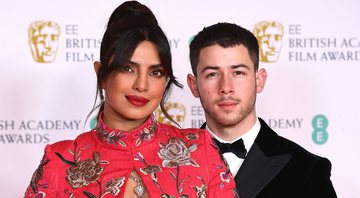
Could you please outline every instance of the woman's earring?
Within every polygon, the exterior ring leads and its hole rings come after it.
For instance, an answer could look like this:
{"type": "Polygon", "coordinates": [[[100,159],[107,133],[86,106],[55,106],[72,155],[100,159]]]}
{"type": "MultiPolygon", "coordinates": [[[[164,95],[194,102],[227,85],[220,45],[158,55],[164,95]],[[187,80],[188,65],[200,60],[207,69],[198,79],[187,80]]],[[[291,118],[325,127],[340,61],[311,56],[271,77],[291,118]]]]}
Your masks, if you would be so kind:
{"type": "Polygon", "coordinates": [[[101,88],[103,89],[101,89],[100,98],[103,102],[105,98],[105,89],[101,88]]]}

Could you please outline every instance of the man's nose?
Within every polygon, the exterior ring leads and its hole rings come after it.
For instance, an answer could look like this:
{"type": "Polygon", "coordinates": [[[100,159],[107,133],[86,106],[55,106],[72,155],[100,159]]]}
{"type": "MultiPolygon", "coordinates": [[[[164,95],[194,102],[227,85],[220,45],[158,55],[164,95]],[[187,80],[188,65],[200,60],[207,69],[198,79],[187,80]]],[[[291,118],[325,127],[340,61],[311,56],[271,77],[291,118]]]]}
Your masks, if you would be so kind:
{"type": "Polygon", "coordinates": [[[233,85],[233,80],[231,76],[231,75],[226,74],[228,75],[223,75],[220,81],[220,93],[223,94],[232,94],[234,90],[233,85]]]}

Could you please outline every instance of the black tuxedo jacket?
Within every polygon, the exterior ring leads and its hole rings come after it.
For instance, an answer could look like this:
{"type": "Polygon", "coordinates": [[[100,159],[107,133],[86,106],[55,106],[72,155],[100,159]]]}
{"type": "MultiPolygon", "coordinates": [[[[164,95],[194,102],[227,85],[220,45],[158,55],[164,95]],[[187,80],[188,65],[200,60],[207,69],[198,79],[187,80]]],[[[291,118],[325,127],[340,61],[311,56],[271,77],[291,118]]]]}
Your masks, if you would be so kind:
{"type": "MultiPolygon", "coordinates": [[[[263,120],[259,118],[261,125],[260,131],[248,153],[241,167],[235,177],[236,185],[240,198],[330,198],[337,198],[336,194],[330,178],[331,164],[328,159],[312,154],[297,144],[276,134],[263,120]]],[[[205,128],[205,124],[200,128],[205,128]]]]}

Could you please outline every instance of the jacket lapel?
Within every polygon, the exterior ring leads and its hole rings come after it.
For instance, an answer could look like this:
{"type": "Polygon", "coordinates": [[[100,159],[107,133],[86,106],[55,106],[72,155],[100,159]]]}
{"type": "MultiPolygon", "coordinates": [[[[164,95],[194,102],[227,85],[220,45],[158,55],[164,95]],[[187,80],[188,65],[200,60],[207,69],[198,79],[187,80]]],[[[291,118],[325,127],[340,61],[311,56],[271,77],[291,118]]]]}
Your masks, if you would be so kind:
{"type": "Polygon", "coordinates": [[[261,124],[261,128],[259,133],[254,143],[244,161],[240,169],[235,177],[236,184],[239,194],[241,198],[248,198],[255,197],[268,183],[274,179],[274,178],[286,164],[291,158],[291,154],[276,153],[277,148],[276,144],[278,135],[268,127],[265,122],[260,119],[261,124]]]}
{"type": "MultiPolygon", "coordinates": [[[[254,197],[265,188],[268,183],[273,180],[276,176],[291,158],[291,154],[282,153],[280,149],[277,144],[278,136],[263,120],[259,118],[261,124],[261,128],[258,135],[255,140],[254,144],[249,151],[243,163],[235,177],[236,187],[238,191],[241,198],[250,198],[254,197]]],[[[206,125],[206,121],[201,127],[201,129],[205,129],[206,125]]]]}
{"type": "Polygon", "coordinates": [[[201,129],[205,129],[206,127],[206,122],[204,122],[200,128],[201,129]]]}

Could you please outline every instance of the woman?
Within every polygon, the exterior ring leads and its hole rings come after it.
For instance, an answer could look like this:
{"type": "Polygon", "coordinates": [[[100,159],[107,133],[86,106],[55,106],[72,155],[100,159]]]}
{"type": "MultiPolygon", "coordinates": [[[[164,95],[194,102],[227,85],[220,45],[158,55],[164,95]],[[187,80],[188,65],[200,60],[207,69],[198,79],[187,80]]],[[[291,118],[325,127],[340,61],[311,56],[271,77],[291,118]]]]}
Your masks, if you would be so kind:
{"type": "Polygon", "coordinates": [[[199,129],[179,129],[174,126],[158,123],[152,114],[159,104],[166,115],[163,105],[172,84],[182,87],[173,76],[169,43],[164,33],[158,25],[155,17],[147,7],[135,1],[130,1],[122,4],[114,11],[110,18],[101,44],[100,61],[93,63],[97,74],[98,92],[101,100],[97,127],[89,132],[81,134],[74,140],[67,140],[45,146],[45,154],[28,187],[24,197],[180,197],[235,197],[235,184],[232,177],[207,132],[199,129]]]}

